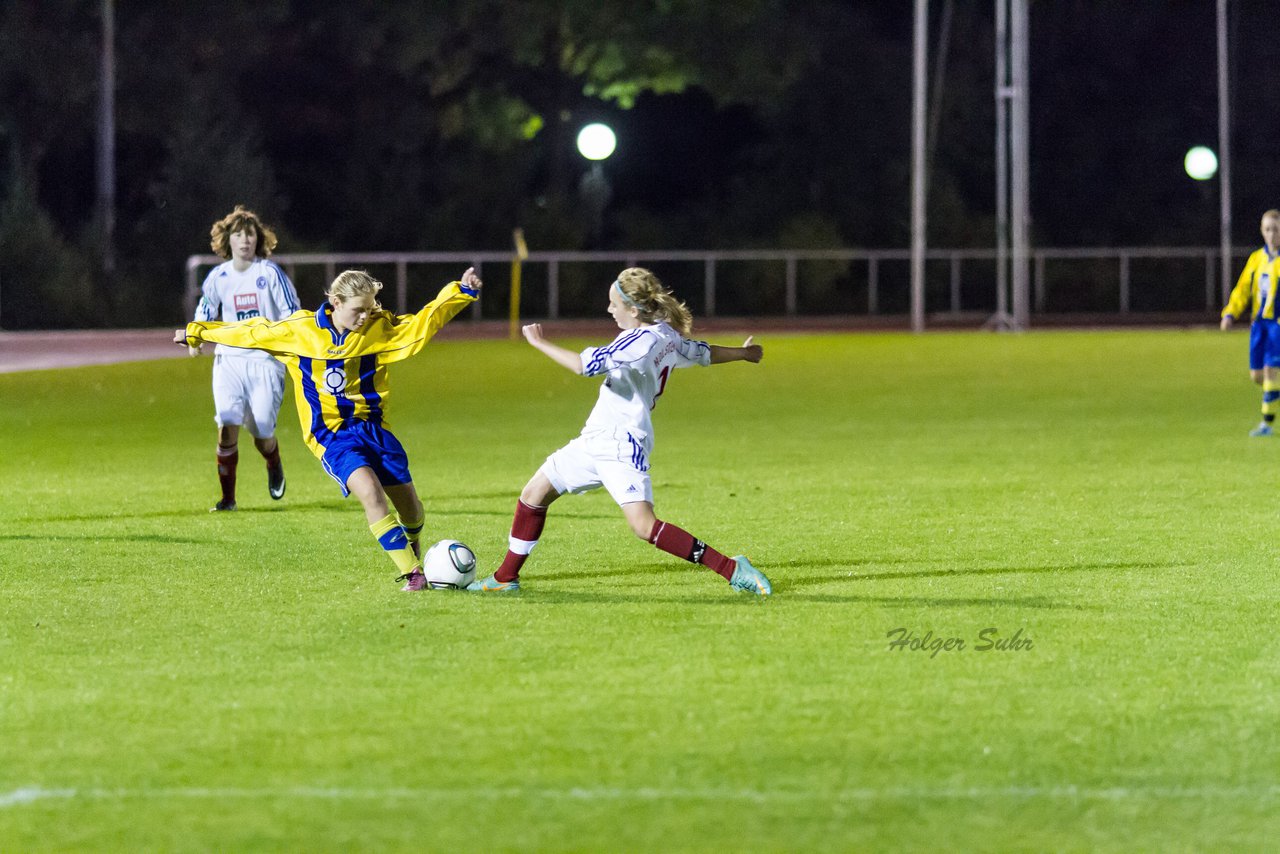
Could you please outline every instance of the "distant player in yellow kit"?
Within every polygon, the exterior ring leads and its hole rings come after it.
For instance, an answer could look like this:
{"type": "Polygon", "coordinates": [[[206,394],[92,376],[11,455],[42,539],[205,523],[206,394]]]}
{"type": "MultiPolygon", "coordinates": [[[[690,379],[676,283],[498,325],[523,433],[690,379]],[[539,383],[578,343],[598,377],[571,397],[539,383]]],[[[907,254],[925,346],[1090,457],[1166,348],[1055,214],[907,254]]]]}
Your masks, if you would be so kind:
{"type": "Polygon", "coordinates": [[[1225,331],[1248,311],[1252,317],[1250,336],[1249,361],[1251,379],[1263,388],[1262,421],[1249,434],[1256,437],[1273,436],[1275,418],[1280,406],[1280,325],[1277,321],[1276,306],[1276,292],[1277,258],[1280,253],[1280,210],[1271,209],[1262,214],[1261,226],[1264,245],[1250,255],[1221,317],[1221,329],[1225,331]]]}
{"type": "Polygon", "coordinates": [[[385,423],[388,365],[416,354],[450,320],[478,298],[482,282],[471,267],[458,280],[447,285],[417,314],[396,316],[382,309],[375,296],[383,285],[363,271],[347,270],[336,277],[327,293],[328,300],[315,311],[299,311],[278,322],[256,317],[239,323],[193,322],[174,334],[174,342],[194,347],[208,341],[267,352],[285,364],[292,376],[298,413],[306,443],[346,495],[354,493],[362,503],[372,533],[400,570],[405,590],[420,590],[427,586],[421,567],[419,540],[424,522],[424,509],[412,481],[404,448],[385,423]],[[391,515],[388,498],[397,512],[391,515]]]}

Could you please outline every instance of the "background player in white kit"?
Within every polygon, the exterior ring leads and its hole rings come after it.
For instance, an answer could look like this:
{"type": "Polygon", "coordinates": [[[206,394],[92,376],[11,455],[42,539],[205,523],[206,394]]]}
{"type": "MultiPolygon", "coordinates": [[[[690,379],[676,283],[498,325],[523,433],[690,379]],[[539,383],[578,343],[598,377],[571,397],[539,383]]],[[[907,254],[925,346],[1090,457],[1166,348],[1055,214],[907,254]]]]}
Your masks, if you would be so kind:
{"type": "Polygon", "coordinates": [[[725,578],[733,588],[764,596],[772,593],[770,581],[743,556],[729,558],[672,524],[655,517],[648,461],[653,448],[651,412],[675,368],[738,361],[760,362],[764,350],[749,337],[742,347],[724,347],[687,339],[692,323],[691,313],[649,270],[628,267],[610,286],[608,310],[622,331],[610,344],[576,353],[545,340],[540,323],[522,327],[529,343],[569,370],[588,377],[605,375],[597,402],[579,436],[547,458],[521,492],[512,526],[507,555],[493,576],[473,583],[468,589],[490,592],[519,590],[519,570],[541,536],[548,506],[565,492],[581,493],[603,486],[620,506],[634,534],[660,549],[691,562],[705,565],[725,578]]]}
{"type": "MultiPolygon", "coordinates": [[[[255,446],[266,460],[270,498],[281,499],[285,491],[285,479],[274,429],[284,392],[285,366],[266,352],[218,344],[215,351],[212,382],[218,431],[217,466],[222,495],[212,511],[235,511],[239,429],[244,424],[253,436],[255,446]]],[[[252,212],[239,205],[230,213],[212,225],[211,248],[226,261],[213,269],[205,279],[194,320],[235,322],[258,316],[279,321],[300,308],[296,290],[282,268],[267,259],[277,244],[277,236],[252,212]]]]}

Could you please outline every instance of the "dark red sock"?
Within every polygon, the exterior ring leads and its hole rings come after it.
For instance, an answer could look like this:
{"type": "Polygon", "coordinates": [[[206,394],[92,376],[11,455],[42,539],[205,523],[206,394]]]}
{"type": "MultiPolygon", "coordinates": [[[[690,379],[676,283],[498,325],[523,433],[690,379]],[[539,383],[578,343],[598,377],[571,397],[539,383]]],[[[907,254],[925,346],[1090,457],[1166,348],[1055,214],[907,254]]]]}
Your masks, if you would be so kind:
{"type": "Polygon", "coordinates": [[[707,545],[679,527],[657,519],[649,536],[649,542],[664,551],[688,561],[705,565],[726,579],[730,579],[736,567],[735,562],[707,545]]]}
{"type": "Polygon", "coordinates": [[[218,454],[216,458],[219,480],[222,491],[222,497],[224,501],[235,502],[236,470],[238,462],[238,449],[228,455],[218,454]]]}
{"type": "Polygon", "coordinates": [[[266,462],[267,467],[272,470],[280,468],[281,463],[278,440],[273,448],[269,453],[260,451],[266,462]]]}
{"type": "Polygon", "coordinates": [[[495,579],[500,582],[509,582],[516,579],[523,564],[542,533],[548,508],[531,506],[519,499],[513,521],[510,535],[512,540],[521,540],[525,544],[511,543],[513,547],[525,549],[522,553],[509,549],[502,563],[494,575],[495,579]]]}

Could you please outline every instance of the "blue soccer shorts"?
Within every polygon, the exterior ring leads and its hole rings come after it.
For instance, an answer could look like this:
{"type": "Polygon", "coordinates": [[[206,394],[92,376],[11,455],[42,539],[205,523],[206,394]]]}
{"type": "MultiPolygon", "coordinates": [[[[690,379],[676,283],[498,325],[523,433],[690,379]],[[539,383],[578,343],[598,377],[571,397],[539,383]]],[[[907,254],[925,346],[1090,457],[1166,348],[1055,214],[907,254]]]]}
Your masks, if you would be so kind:
{"type": "Polygon", "coordinates": [[[1249,364],[1251,370],[1259,370],[1265,367],[1280,367],[1280,322],[1260,318],[1253,321],[1250,331],[1249,364]]]}
{"type": "Polygon", "coordinates": [[[382,425],[363,421],[356,421],[338,430],[325,449],[321,462],[325,470],[339,485],[344,497],[350,494],[347,483],[352,473],[362,467],[370,467],[384,487],[404,484],[412,481],[406,452],[397,438],[382,425]]]}

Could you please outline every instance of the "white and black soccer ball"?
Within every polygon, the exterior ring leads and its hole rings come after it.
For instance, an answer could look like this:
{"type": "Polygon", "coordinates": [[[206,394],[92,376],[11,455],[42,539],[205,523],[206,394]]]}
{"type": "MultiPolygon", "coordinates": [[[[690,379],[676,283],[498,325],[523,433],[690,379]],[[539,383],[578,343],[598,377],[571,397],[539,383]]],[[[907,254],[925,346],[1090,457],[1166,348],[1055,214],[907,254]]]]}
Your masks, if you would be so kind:
{"type": "Polygon", "coordinates": [[[429,548],[423,557],[423,571],[429,587],[435,589],[464,589],[475,579],[477,570],[477,560],[472,550],[466,545],[456,540],[446,539],[436,543],[429,548]]]}

